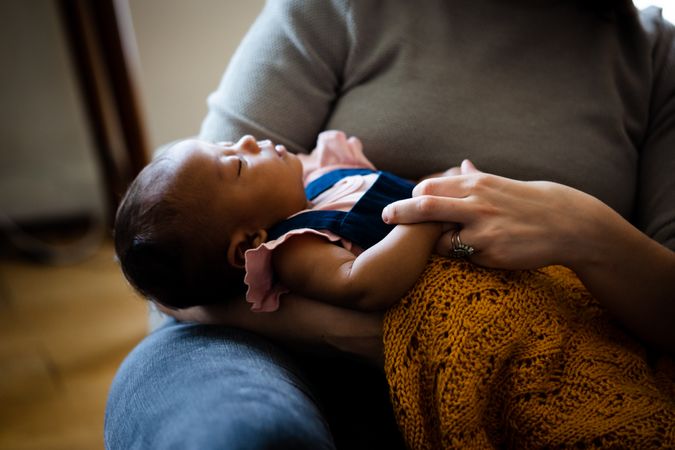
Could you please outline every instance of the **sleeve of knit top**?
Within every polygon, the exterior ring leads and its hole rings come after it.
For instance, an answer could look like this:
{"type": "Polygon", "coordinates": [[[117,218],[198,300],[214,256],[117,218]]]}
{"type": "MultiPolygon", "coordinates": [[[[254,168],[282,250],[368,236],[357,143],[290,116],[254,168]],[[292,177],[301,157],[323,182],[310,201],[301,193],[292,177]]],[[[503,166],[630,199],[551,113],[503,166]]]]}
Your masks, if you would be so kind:
{"type": "Polygon", "coordinates": [[[643,25],[655,37],[652,54],[653,62],[653,76],[649,120],[646,137],[640,150],[640,166],[638,190],[636,200],[636,225],[648,235],[669,248],[675,251],[675,27],[661,17],[660,10],[651,7],[648,14],[642,14],[643,25]]]}
{"type": "Polygon", "coordinates": [[[348,5],[346,0],[307,1],[303,0],[268,0],[262,11],[240,44],[232,58],[218,88],[208,99],[208,113],[202,125],[200,137],[209,140],[236,140],[247,132],[259,139],[269,138],[295,152],[305,152],[312,148],[317,136],[324,126],[341,88],[343,69],[349,54],[348,5]]]}

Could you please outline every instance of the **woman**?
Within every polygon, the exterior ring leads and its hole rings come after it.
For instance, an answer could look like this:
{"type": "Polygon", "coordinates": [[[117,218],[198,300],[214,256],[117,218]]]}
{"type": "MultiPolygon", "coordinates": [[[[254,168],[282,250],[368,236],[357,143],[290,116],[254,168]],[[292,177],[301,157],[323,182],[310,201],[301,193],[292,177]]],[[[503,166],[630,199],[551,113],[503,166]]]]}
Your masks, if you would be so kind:
{"type": "MultiPolygon", "coordinates": [[[[571,266],[597,298],[639,337],[659,348],[675,348],[666,324],[674,317],[675,179],[675,94],[673,29],[654,9],[638,14],[629,2],[601,2],[589,8],[578,2],[501,0],[311,2],[270,0],[235,54],[218,90],[209,99],[209,113],[202,127],[201,138],[226,141],[247,133],[284,144],[290,151],[308,151],[320,130],[334,128],[362,138],[369,158],[378,167],[412,179],[457,165],[468,157],[485,173],[468,172],[451,181],[426,182],[417,189],[418,197],[385,211],[388,221],[444,220],[461,223],[460,241],[475,248],[472,262],[511,269],[561,263],[571,266]],[[646,290],[654,303],[640,305],[646,290]],[[572,204],[575,214],[562,214],[572,204]]],[[[273,319],[250,313],[242,301],[236,311],[202,308],[174,314],[181,319],[228,325],[236,328],[171,323],[148,337],[125,361],[112,387],[106,418],[106,442],[109,448],[335,448],[390,448],[399,443],[391,422],[381,426],[372,420],[386,413],[386,386],[378,369],[355,368],[349,360],[326,356],[328,347],[381,362],[381,317],[332,308],[307,299],[289,297],[273,319]],[[240,327],[304,350],[295,363],[304,365],[302,373],[287,358],[287,353],[240,327]],[[324,372],[306,350],[319,350],[319,359],[336,362],[324,372]]],[[[448,252],[450,235],[440,240],[440,252],[448,252]]]]}

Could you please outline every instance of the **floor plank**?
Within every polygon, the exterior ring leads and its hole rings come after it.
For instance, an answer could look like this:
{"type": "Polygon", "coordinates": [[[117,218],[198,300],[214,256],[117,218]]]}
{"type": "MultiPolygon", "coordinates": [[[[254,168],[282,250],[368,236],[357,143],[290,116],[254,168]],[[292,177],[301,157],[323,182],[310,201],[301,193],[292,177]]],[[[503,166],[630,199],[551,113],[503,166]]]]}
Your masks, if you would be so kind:
{"type": "Polygon", "coordinates": [[[105,402],[110,383],[122,359],[145,334],[147,329],[147,307],[144,301],[136,296],[124,280],[114,259],[111,241],[106,241],[95,255],[87,261],[70,266],[48,267],[13,261],[0,261],[0,450],[103,449],[102,430],[105,402]]]}

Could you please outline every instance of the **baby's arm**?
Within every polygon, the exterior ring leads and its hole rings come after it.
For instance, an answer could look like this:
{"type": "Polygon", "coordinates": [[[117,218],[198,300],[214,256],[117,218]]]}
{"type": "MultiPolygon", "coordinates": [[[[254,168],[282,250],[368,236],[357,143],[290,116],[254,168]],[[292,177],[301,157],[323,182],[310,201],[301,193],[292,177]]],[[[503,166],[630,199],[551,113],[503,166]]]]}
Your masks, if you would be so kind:
{"type": "Polygon", "coordinates": [[[273,267],[281,282],[295,294],[317,299],[337,305],[365,310],[383,309],[395,303],[411,288],[421,274],[434,247],[441,234],[442,225],[438,223],[424,223],[411,225],[398,225],[381,241],[356,257],[353,253],[316,235],[302,235],[291,238],[273,252],[273,267]]]}

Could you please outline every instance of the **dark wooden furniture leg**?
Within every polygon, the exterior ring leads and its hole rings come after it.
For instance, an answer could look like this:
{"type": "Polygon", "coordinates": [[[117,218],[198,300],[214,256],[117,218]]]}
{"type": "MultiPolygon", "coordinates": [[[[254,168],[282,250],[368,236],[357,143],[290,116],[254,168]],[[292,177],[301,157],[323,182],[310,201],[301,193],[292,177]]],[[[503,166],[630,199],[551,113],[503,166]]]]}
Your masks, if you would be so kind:
{"type": "Polygon", "coordinates": [[[149,160],[149,150],[146,129],[139,93],[138,73],[139,69],[137,49],[131,19],[128,0],[58,0],[58,3],[85,105],[86,115],[90,122],[91,135],[96,147],[106,193],[108,221],[112,223],[119,200],[130,182],[149,160]]]}

